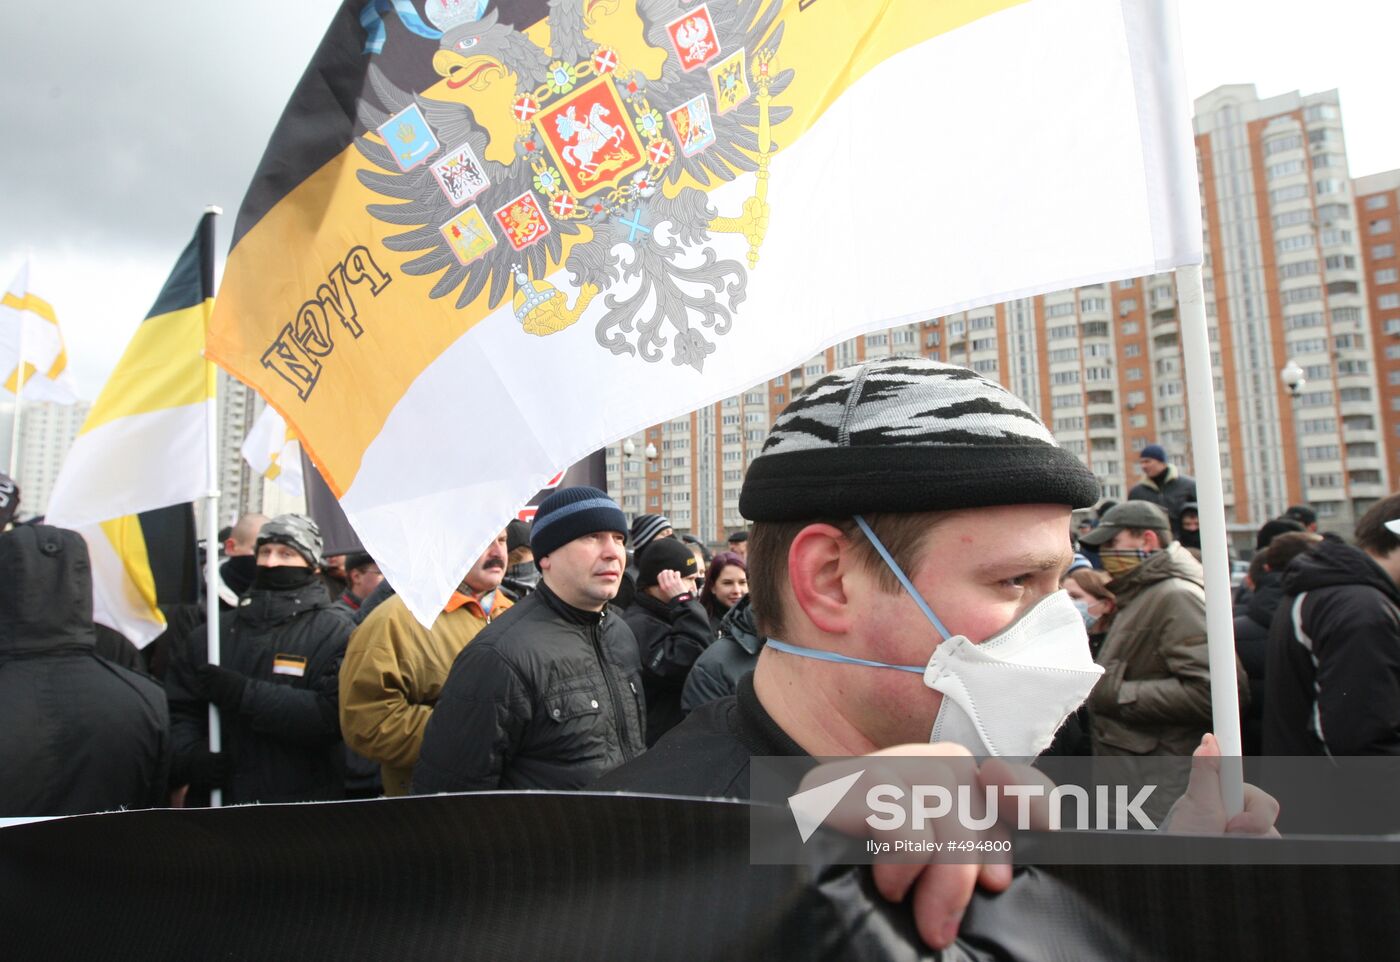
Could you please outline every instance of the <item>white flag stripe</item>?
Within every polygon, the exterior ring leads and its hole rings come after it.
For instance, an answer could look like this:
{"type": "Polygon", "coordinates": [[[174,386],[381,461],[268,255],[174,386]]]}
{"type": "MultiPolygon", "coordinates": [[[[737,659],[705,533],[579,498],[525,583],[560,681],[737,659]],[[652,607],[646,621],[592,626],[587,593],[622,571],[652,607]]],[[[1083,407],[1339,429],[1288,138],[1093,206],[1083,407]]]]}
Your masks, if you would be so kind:
{"type": "Polygon", "coordinates": [[[143,648],[165,630],[165,623],[155,618],[149,606],[135,585],[121,558],[99,525],[76,527],[88,545],[93,581],[94,621],[116,630],[139,648],[143,648]]]}
{"type": "Polygon", "coordinates": [[[119,418],[79,435],[69,452],[51,494],[49,524],[77,528],[113,518],[189,501],[203,496],[207,487],[206,412],[209,401],[119,418]]]}
{"type": "MultiPolygon", "coordinates": [[[[531,341],[526,354],[509,303],[477,325],[427,367],[393,409],[341,501],[352,524],[418,618],[428,624],[481,548],[552,472],[623,435],[720,399],[789,369],[834,342],[869,330],[1020,297],[1200,262],[1202,246],[1189,116],[1181,90],[1175,45],[1156,41],[1142,26],[1151,20],[1149,0],[1032,0],[923,43],[878,65],[847,91],[803,138],[772,159],[769,232],[733,325],[699,372],[666,361],[650,364],[598,351],[590,312],[564,332],[531,341]],[[494,430],[513,441],[485,462],[471,446],[444,444],[434,428],[445,411],[489,412],[494,430]]],[[[710,193],[711,206],[734,210],[753,189],[747,176],[710,193]]],[[[737,235],[714,235],[709,243],[719,257],[743,258],[747,244],[737,235]]],[[[613,288],[619,301],[636,289],[636,281],[613,288]]],[[[571,291],[563,269],[549,280],[571,291]]]]}

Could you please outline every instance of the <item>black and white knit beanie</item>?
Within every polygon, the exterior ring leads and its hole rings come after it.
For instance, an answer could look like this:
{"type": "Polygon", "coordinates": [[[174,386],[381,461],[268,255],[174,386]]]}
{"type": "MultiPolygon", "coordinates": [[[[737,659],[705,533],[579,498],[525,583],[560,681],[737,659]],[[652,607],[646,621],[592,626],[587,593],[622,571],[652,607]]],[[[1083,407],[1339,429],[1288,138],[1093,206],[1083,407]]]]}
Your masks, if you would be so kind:
{"type": "Polygon", "coordinates": [[[1095,477],[1077,457],[1059,447],[1040,419],[1008,389],[968,369],[921,358],[884,358],[830,372],[792,401],[777,418],[759,455],[750,466],[741,490],[740,513],[750,521],[793,521],[848,517],[860,513],[933,511],[1015,504],[1048,503],[1088,508],[1100,498],[1095,477]]]}
{"type": "Polygon", "coordinates": [[[632,522],[630,532],[630,538],[634,552],[638,554],[650,544],[663,529],[672,527],[671,522],[665,516],[657,514],[643,514],[635,517],[632,522]]]}

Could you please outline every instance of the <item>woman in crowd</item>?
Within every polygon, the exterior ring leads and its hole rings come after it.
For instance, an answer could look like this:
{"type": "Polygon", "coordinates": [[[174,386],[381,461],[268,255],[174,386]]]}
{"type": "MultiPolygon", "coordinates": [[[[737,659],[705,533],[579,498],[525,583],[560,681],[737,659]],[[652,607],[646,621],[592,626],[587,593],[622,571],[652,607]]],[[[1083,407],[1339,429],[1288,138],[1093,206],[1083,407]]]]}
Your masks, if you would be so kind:
{"type": "Polygon", "coordinates": [[[734,552],[725,551],[715,554],[707,570],[700,600],[710,619],[712,629],[717,633],[720,622],[733,606],[748,593],[747,569],[744,560],[734,552]]]}
{"type": "Polygon", "coordinates": [[[1107,585],[1112,579],[1106,572],[1085,566],[1075,568],[1068,572],[1061,581],[1061,587],[1066,590],[1084,617],[1091,650],[1096,658],[1116,609],[1115,596],[1108,590],[1107,585]]]}

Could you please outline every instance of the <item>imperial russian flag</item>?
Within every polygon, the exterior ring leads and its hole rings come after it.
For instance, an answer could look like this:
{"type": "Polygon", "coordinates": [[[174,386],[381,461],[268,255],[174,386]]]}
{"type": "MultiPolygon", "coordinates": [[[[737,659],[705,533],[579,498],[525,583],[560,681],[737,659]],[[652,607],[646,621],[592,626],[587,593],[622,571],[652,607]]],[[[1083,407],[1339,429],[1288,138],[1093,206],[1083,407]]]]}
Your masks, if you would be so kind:
{"type": "Polygon", "coordinates": [[[430,621],[489,538],[559,469],[617,438],[739,391],[857,333],[990,303],[1201,262],[1202,247],[1195,161],[1172,0],[936,0],[855,4],[833,0],[550,0],[355,0],[342,6],[289,104],[244,201],[211,329],[208,353],[286,416],[369,550],[418,617],[430,621]]]}

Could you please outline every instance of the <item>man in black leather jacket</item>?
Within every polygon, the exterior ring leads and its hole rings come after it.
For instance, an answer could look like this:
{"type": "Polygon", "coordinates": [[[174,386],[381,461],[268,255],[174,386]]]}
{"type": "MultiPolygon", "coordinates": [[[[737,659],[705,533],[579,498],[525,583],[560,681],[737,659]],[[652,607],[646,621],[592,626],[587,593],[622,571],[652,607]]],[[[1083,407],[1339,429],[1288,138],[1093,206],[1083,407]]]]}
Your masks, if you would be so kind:
{"type": "Polygon", "coordinates": [[[643,751],[645,707],[636,638],[609,603],[618,590],[625,564],[626,520],[619,508],[602,491],[583,485],[555,492],[538,507],[530,540],[542,577],[537,589],[480,632],[456,658],[427,727],[412,781],[414,794],[502,789],[578,789],[643,751]]]}

